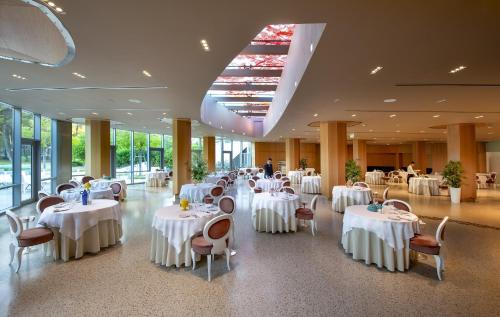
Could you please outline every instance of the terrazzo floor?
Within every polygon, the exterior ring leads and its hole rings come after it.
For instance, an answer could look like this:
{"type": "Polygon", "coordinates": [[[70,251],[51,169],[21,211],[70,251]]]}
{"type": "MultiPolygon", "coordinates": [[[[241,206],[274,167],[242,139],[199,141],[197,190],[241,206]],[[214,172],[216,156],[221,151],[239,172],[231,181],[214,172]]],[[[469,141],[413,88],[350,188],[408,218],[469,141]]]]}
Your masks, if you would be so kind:
{"type": "MultiPolygon", "coordinates": [[[[152,217],[156,208],[174,203],[171,192],[164,189],[145,189],[143,185],[129,186],[127,202],[122,203],[124,236],[120,245],[107,249],[96,255],[86,255],[79,260],[53,262],[50,257],[43,257],[39,249],[24,257],[19,275],[9,265],[8,246],[10,237],[6,217],[0,217],[0,316],[237,316],[496,316],[500,316],[500,195],[498,190],[489,190],[481,193],[477,203],[453,208],[445,197],[426,197],[407,194],[404,185],[392,186],[390,197],[409,200],[417,214],[425,216],[424,233],[433,233],[439,221],[432,218],[451,214],[452,219],[471,223],[450,222],[447,227],[444,250],[446,269],[443,282],[438,281],[432,256],[417,263],[406,273],[394,273],[352,260],[340,246],[342,215],[331,210],[331,201],[320,198],[317,212],[319,229],[315,237],[305,228],[296,233],[284,234],[257,233],[252,226],[249,205],[251,197],[245,186],[241,183],[237,190],[236,236],[238,254],[231,259],[232,271],[227,273],[224,258],[217,258],[213,267],[213,281],[207,282],[207,268],[204,259],[195,270],[167,268],[149,262],[152,217]]],[[[19,209],[22,214],[35,213],[33,204],[19,209]]],[[[312,195],[304,195],[304,200],[310,200],[312,195]]]]}

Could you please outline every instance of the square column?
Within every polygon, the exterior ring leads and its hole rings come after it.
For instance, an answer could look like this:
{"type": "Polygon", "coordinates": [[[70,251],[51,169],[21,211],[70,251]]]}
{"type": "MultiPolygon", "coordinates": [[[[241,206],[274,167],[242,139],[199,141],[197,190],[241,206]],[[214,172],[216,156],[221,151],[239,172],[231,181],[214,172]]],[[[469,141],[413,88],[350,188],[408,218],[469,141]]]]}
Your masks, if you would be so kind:
{"type": "Polygon", "coordinates": [[[333,185],[345,185],[345,166],[347,155],[347,127],[345,122],[332,121],[330,122],[320,122],[320,136],[321,178],[321,193],[329,199],[331,199],[333,185]]]}
{"type": "Polygon", "coordinates": [[[425,141],[418,141],[413,143],[413,161],[415,161],[416,169],[420,170],[420,174],[425,174],[427,166],[426,143],[425,141]]]}
{"type": "Polygon", "coordinates": [[[487,167],[486,160],[487,162],[486,155],[486,142],[477,142],[477,167],[476,172],[481,173],[485,173],[489,171],[487,171],[487,167]]]}
{"type": "Polygon", "coordinates": [[[95,120],[85,119],[85,171],[87,176],[91,176],[95,178],[99,178],[104,175],[108,176],[111,175],[110,152],[110,121],[95,120]]]}
{"type": "Polygon", "coordinates": [[[367,149],[366,140],[353,139],[353,159],[361,169],[361,177],[364,178],[364,176],[367,170],[367,149]]]}
{"type": "Polygon", "coordinates": [[[215,158],[216,155],[215,150],[215,136],[206,136],[204,137],[203,138],[203,157],[204,159],[207,163],[208,171],[213,173],[216,169],[215,158]]]}
{"type": "Polygon", "coordinates": [[[475,125],[471,123],[465,123],[461,124],[456,124],[448,125],[447,132],[447,144],[448,160],[460,161],[464,169],[464,179],[462,180],[461,193],[461,201],[475,201],[477,194],[477,186],[475,178],[475,175],[477,167],[477,146],[475,138],[475,125]]]}
{"type": "Polygon", "coordinates": [[[285,140],[285,148],[286,166],[287,172],[288,172],[292,170],[296,170],[299,166],[300,156],[300,139],[296,138],[289,138],[285,140]]]}
{"type": "Polygon", "coordinates": [[[191,123],[190,119],[174,119],[173,124],[173,194],[178,195],[183,184],[191,183],[191,123]]]}

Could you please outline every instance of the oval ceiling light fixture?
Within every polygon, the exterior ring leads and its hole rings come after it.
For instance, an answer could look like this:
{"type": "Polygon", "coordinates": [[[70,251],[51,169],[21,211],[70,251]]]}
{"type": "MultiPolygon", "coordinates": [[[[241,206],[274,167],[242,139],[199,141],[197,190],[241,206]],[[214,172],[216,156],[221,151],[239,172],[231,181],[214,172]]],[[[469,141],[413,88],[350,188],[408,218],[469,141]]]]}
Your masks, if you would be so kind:
{"type": "Polygon", "coordinates": [[[467,68],[466,66],[461,65],[451,70],[450,71],[449,73],[454,74],[463,70],[467,68]]]}
{"type": "Polygon", "coordinates": [[[384,99],[384,103],[393,103],[397,101],[397,99],[393,98],[387,98],[389,99],[384,99]]]}
{"type": "Polygon", "coordinates": [[[67,64],[72,61],[75,55],[75,44],[69,32],[58,18],[56,13],[65,14],[64,10],[58,6],[53,2],[39,2],[31,0],[22,0],[16,5],[17,15],[9,14],[11,7],[9,3],[0,2],[0,16],[2,16],[2,25],[7,29],[13,30],[9,36],[3,36],[0,40],[0,59],[5,60],[28,64],[34,64],[47,67],[60,67],[67,64]],[[34,6],[38,10],[32,10],[34,6]],[[16,50],[11,49],[15,46],[16,50]]]}
{"type": "Polygon", "coordinates": [[[142,73],[144,76],[148,77],[152,77],[151,72],[150,74],[147,70],[143,70],[142,73]]]}
{"type": "Polygon", "coordinates": [[[131,103],[138,104],[142,103],[142,101],[138,99],[129,99],[127,100],[131,103]]]}
{"type": "Polygon", "coordinates": [[[374,68],[370,73],[372,75],[376,74],[378,72],[384,68],[382,66],[378,66],[374,68]]]}

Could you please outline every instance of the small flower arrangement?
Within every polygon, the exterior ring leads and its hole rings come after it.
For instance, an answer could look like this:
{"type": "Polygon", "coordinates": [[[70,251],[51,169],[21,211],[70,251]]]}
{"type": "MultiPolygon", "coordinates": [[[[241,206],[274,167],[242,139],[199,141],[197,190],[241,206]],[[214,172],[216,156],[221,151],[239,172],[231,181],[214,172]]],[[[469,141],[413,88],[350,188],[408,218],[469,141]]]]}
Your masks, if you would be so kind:
{"type": "Polygon", "coordinates": [[[88,181],[87,183],[83,184],[83,188],[87,191],[89,191],[91,189],[91,185],[88,181]]]}

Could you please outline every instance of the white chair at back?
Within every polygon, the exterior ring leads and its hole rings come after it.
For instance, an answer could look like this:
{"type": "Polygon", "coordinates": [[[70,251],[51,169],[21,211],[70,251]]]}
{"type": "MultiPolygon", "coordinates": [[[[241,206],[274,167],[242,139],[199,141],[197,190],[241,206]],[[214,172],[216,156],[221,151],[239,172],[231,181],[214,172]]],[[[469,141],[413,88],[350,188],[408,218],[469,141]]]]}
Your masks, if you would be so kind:
{"type": "Polygon", "coordinates": [[[411,214],[412,210],[412,209],[410,205],[406,202],[401,200],[395,199],[387,199],[389,200],[385,200],[382,205],[385,206],[391,205],[395,207],[400,210],[404,210],[410,212],[411,214]]]}

